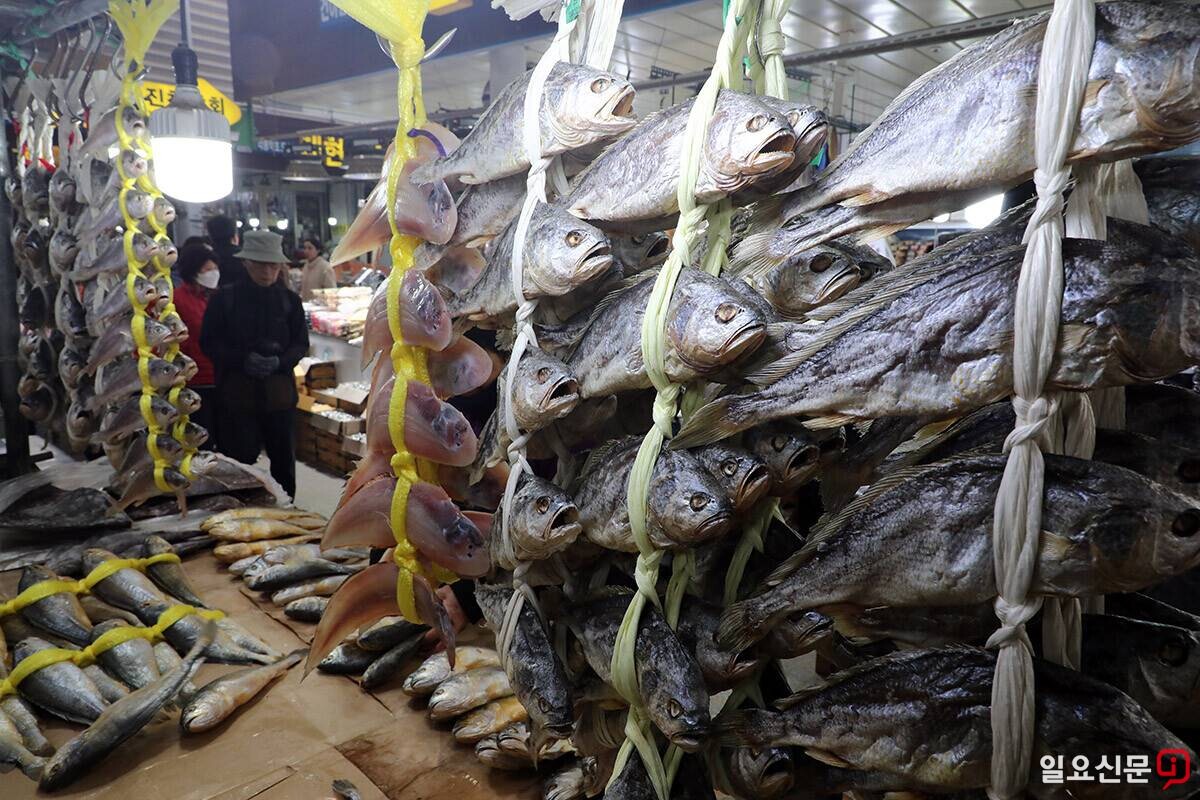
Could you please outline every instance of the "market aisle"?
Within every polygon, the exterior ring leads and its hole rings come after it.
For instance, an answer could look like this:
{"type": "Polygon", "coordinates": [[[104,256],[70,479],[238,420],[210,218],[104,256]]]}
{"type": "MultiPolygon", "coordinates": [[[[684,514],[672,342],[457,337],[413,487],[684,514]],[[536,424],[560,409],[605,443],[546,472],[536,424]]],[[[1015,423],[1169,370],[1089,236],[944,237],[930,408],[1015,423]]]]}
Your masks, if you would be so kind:
{"type": "MultiPolygon", "coordinates": [[[[326,517],[331,516],[337,505],[345,484],[345,480],[315,469],[307,464],[298,461],[296,467],[297,495],[295,499],[295,505],[306,510],[317,512],[326,517]]],[[[255,466],[265,471],[269,471],[269,462],[264,454],[260,456],[255,466]]]]}

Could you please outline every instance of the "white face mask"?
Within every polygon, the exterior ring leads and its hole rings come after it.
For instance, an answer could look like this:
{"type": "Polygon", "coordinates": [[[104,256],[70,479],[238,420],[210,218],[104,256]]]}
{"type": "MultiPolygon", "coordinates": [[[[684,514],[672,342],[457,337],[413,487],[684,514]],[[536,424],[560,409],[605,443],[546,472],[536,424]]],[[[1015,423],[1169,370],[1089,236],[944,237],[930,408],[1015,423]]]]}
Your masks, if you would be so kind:
{"type": "Polygon", "coordinates": [[[217,289],[220,278],[220,273],[216,269],[199,273],[196,277],[196,282],[202,286],[211,289],[217,289]]]}

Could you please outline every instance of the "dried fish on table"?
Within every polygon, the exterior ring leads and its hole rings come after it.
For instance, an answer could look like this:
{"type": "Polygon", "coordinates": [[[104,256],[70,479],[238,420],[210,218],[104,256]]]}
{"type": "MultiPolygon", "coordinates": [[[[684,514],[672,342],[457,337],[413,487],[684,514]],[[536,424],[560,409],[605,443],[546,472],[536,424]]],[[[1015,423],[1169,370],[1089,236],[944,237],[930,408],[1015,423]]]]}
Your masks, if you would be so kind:
{"type": "Polygon", "coordinates": [[[456,721],[453,728],[453,734],[456,740],[463,743],[473,744],[486,736],[500,731],[517,722],[525,721],[527,714],[526,709],[515,696],[508,696],[488,703],[467,713],[456,721]]]}
{"type": "Polygon", "coordinates": [[[271,598],[272,603],[279,606],[288,606],[295,601],[312,597],[328,598],[348,579],[349,574],[340,574],[288,586],[272,593],[271,598]]]}
{"type": "Polygon", "coordinates": [[[288,618],[303,622],[315,623],[319,621],[329,603],[329,598],[322,596],[310,596],[291,601],[284,606],[284,613],[288,618]]]}
{"type": "MultiPolygon", "coordinates": [[[[95,720],[109,705],[89,676],[72,661],[63,661],[45,667],[34,672],[21,681],[18,688],[21,696],[37,707],[61,719],[82,724],[88,724],[95,720]]],[[[13,648],[14,663],[19,663],[30,655],[54,647],[50,642],[35,636],[30,636],[17,641],[13,648]]]]}
{"type": "Polygon", "coordinates": [[[191,694],[181,712],[180,727],[186,733],[198,733],[210,730],[226,719],[238,708],[246,704],[261,692],[272,682],[283,675],[307,654],[307,650],[301,649],[292,652],[273,664],[245,668],[222,676],[206,684],[191,694]]]}
{"type": "Polygon", "coordinates": [[[430,695],[438,686],[453,674],[490,666],[499,666],[499,656],[494,649],[471,646],[459,646],[456,650],[455,664],[451,666],[444,652],[435,653],[429,657],[404,680],[403,687],[404,692],[413,696],[430,695]]]}
{"type": "MultiPolygon", "coordinates": [[[[50,595],[21,609],[21,616],[32,625],[82,647],[91,643],[92,626],[75,593],[66,590],[50,595]]],[[[41,565],[31,565],[23,568],[17,590],[22,593],[33,586],[44,582],[60,580],[59,576],[41,565]]]]}
{"type": "Polygon", "coordinates": [[[204,659],[206,646],[213,640],[214,628],[210,623],[180,664],[155,683],[134,692],[108,708],[84,731],[62,746],[48,762],[38,785],[43,791],[51,791],[65,787],[76,780],[96,763],[106,757],[122,743],[136,734],[151,721],[166,704],[172,701],[204,659]]]}
{"type": "Polygon", "coordinates": [[[494,700],[512,695],[513,691],[504,670],[499,667],[481,667],[451,675],[434,690],[429,699],[429,713],[432,720],[439,721],[459,716],[470,710],[484,705],[494,700]]]}

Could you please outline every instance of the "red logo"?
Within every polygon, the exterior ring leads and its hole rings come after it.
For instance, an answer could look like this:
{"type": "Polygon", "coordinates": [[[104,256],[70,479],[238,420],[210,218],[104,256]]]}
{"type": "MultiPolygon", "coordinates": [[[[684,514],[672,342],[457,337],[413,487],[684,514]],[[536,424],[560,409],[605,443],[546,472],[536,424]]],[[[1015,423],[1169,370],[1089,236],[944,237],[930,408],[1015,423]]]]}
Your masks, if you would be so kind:
{"type": "Polygon", "coordinates": [[[1156,769],[1158,775],[1166,780],[1162,788],[1164,791],[1174,785],[1184,784],[1189,780],[1191,771],[1190,752],[1185,749],[1165,749],[1157,752],[1156,769]]]}

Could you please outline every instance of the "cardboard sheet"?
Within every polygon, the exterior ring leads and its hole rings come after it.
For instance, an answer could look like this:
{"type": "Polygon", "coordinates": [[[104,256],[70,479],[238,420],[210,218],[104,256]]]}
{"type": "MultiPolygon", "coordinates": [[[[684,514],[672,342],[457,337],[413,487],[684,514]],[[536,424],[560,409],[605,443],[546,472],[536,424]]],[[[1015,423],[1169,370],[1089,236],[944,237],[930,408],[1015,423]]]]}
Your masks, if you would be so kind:
{"type": "MultiPolygon", "coordinates": [[[[337,777],[353,781],[364,800],[411,798],[470,800],[489,798],[532,798],[541,796],[535,774],[495,774],[477,761],[470,747],[455,744],[449,730],[433,726],[420,704],[410,704],[395,682],[378,697],[360,690],[352,679],[313,673],[305,680],[298,666],[212,732],[182,736],[175,714],[144,729],[73,786],[52,796],[72,800],[324,800],[335,797],[330,784],[337,777]]],[[[185,560],[185,571],[198,594],[282,653],[306,646],[313,627],[268,612],[240,590],[241,584],[207,553],[185,560]]],[[[15,771],[0,775],[0,799],[26,800],[41,797],[34,784],[15,771]]],[[[46,735],[58,746],[82,728],[39,715],[46,735]]],[[[205,664],[194,683],[198,686],[237,667],[205,664]]],[[[0,591],[11,593],[17,582],[16,572],[0,573],[0,591]]]]}

